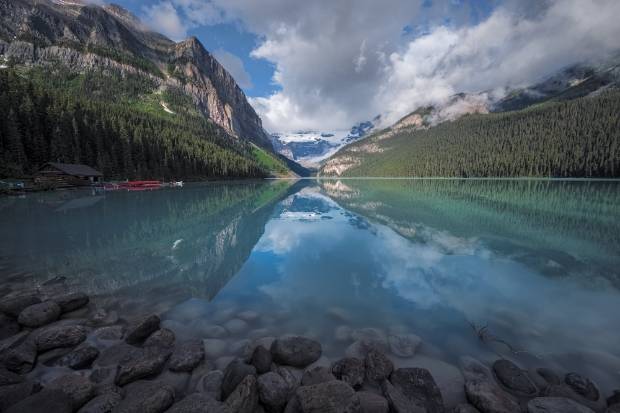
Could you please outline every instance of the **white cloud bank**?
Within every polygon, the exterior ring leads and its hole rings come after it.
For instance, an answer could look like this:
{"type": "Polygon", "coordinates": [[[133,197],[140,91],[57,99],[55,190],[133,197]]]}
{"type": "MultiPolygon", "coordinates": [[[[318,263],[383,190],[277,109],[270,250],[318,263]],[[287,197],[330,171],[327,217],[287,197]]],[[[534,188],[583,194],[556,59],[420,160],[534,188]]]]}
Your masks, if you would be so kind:
{"type": "Polygon", "coordinates": [[[445,100],[454,93],[488,91],[530,83],[563,67],[583,60],[599,58],[619,48],[620,30],[617,18],[620,14],[620,2],[616,0],[588,0],[506,1],[482,21],[470,21],[469,17],[476,9],[476,2],[455,2],[448,0],[435,0],[430,8],[415,0],[363,0],[335,2],[331,0],[302,1],[274,0],[166,0],[149,10],[148,15],[171,35],[179,33],[177,19],[172,15],[166,23],[161,21],[155,7],[170,12],[171,5],[187,27],[226,22],[235,23],[256,34],[260,41],[251,56],[271,61],[276,68],[273,80],[282,89],[270,96],[252,99],[252,103],[262,117],[267,129],[273,131],[346,129],[355,123],[382,113],[387,124],[420,106],[445,100]],[[410,32],[427,34],[414,38],[403,34],[403,27],[414,27],[410,32]],[[445,24],[444,17],[450,17],[450,22],[445,24]]]}

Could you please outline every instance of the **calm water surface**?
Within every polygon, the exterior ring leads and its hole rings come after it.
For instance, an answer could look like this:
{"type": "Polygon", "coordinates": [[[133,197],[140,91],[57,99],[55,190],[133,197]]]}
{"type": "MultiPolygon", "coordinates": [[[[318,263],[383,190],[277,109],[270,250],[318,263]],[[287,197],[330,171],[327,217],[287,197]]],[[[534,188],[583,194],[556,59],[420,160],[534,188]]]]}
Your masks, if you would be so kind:
{"type": "Polygon", "coordinates": [[[576,370],[595,379],[605,392],[620,382],[620,183],[587,181],[357,180],[288,182],[214,183],[148,192],[98,192],[82,191],[30,194],[22,198],[0,198],[1,293],[64,276],[69,289],[86,291],[93,296],[93,304],[126,319],[156,311],[178,336],[212,337],[214,325],[229,326],[233,333],[215,339],[210,358],[235,355],[249,338],[294,333],[319,338],[328,358],[341,357],[352,341],[346,332],[370,326],[386,334],[393,332],[417,334],[424,341],[415,357],[397,360],[400,365],[426,365],[442,381],[453,379],[459,372],[454,368],[460,356],[472,355],[489,362],[502,355],[529,367],[548,366],[564,371],[576,370]],[[241,313],[248,323],[229,322],[241,313]],[[486,326],[482,340],[475,330],[486,326]]]}

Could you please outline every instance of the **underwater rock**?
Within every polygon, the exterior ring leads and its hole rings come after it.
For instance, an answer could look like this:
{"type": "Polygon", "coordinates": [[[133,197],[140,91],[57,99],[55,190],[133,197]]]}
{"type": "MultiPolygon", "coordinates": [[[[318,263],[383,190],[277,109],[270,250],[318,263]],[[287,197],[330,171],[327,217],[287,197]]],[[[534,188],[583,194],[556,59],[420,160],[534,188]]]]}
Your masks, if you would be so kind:
{"type": "Polygon", "coordinates": [[[508,389],[520,395],[532,397],[538,393],[538,389],[534,383],[529,377],[526,371],[519,367],[511,361],[506,359],[499,359],[494,362],[492,366],[494,372],[500,383],[504,385],[508,389]]]}
{"type": "Polygon", "coordinates": [[[528,401],[527,408],[528,413],[594,413],[594,411],[589,408],[578,403],[570,399],[562,397],[538,397],[528,401]]]}
{"type": "Polygon", "coordinates": [[[318,366],[311,368],[305,370],[302,377],[301,384],[303,386],[307,386],[332,381],[337,379],[332,373],[330,368],[322,366],[318,366]]]}
{"type": "Polygon", "coordinates": [[[366,355],[364,360],[366,376],[369,380],[380,382],[389,377],[394,368],[392,361],[387,358],[382,352],[376,349],[371,349],[366,355]]]}
{"type": "Polygon", "coordinates": [[[205,355],[203,343],[199,340],[186,340],[176,347],[170,359],[169,368],[171,371],[178,372],[190,372],[199,365],[202,360],[204,359],[205,355]]]}
{"type": "Polygon", "coordinates": [[[55,365],[68,367],[75,370],[84,369],[90,367],[94,360],[98,357],[100,353],[98,349],[90,345],[86,345],[86,346],[78,348],[63,356],[55,362],[55,365]]]}
{"type": "Polygon", "coordinates": [[[320,358],[322,351],[321,344],[314,340],[308,338],[297,336],[289,336],[276,339],[271,346],[271,351],[274,361],[279,364],[283,364],[301,368],[308,366],[320,358]]]}
{"type": "Polygon", "coordinates": [[[59,305],[52,301],[46,301],[46,302],[35,304],[28,307],[21,311],[18,317],[18,321],[21,325],[32,328],[42,327],[58,319],[61,313],[61,309],[59,305]]]}
{"type": "Polygon", "coordinates": [[[160,325],[160,319],[158,315],[153,314],[139,321],[135,324],[128,328],[127,335],[125,341],[129,344],[140,344],[146,339],[153,333],[159,329],[160,325]]]}
{"type": "Polygon", "coordinates": [[[278,374],[274,372],[268,372],[258,377],[257,381],[259,398],[262,403],[271,411],[279,411],[286,405],[290,392],[289,384],[278,374]]]}
{"type": "Polygon", "coordinates": [[[345,382],[355,389],[360,388],[364,382],[365,376],[365,368],[362,360],[355,358],[348,357],[339,360],[332,366],[332,372],[336,377],[336,378],[345,382]]]}
{"type": "Polygon", "coordinates": [[[229,363],[224,372],[224,376],[222,382],[222,396],[225,400],[243,380],[247,376],[251,375],[252,376],[256,375],[256,371],[255,367],[247,364],[238,358],[229,363]]]}
{"type": "Polygon", "coordinates": [[[271,352],[261,345],[258,345],[255,349],[252,355],[250,363],[255,367],[258,374],[263,374],[267,372],[271,369],[272,359],[271,352]]]}

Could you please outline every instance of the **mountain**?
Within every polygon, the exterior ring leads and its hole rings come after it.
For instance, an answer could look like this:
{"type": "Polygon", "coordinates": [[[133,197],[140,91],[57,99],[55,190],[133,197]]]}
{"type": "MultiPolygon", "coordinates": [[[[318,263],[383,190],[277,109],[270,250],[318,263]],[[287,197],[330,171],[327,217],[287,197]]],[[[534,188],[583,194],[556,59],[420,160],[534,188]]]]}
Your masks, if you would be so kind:
{"type": "Polygon", "coordinates": [[[599,93],[611,89],[618,89],[620,85],[620,54],[619,54],[598,62],[587,64],[583,63],[571,66],[529,87],[513,90],[505,97],[493,104],[490,109],[495,112],[499,112],[522,109],[532,105],[552,100],[558,101],[567,100],[599,93]]]}
{"type": "Polygon", "coordinates": [[[278,153],[307,167],[314,168],[318,166],[320,162],[334,153],[340,148],[365,136],[374,129],[375,125],[379,120],[379,116],[370,121],[361,122],[355,125],[349,130],[325,131],[321,132],[317,131],[300,131],[289,133],[273,133],[271,136],[273,147],[278,153]]]}
{"type": "MultiPolygon", "coordinates": [[[[38,99],[47,95],[55,106],[57,100],[70,100],[68,107],[57,108],[70,122],[77,117],[77,129],[86,129],[98,121],[112,136],[109,140],[114,144],[128,137],[132,155],[153,144],[164,152],[177,155],[161,160],[174,173],[202,176],[257,176],[267,172],[254,155],[257,148],[281,166],[285,165],[273,153],[270,137],[264,130],[260,119],[233,78],[202,45],[195,37],[176,43],[148,29],[132,14],[116,5],[97,6],[79,1],[23,0],[0,0],[0,58],[6,82],[16,82],[34,92],[28,99],[38,99]],[[146,132],[150,135],[134,148],[137,125],[147,129],[149,124],[156,121],[162,123],[162,133],[151,128],[146,132]],[[74,111],[74,105],[85,106],[90,123],[80,126],[84,113],[74,111]],[[179,137],[165,137],[167,129],[186,132],[182,143],[179,137]],[[124,114],[97,115],[103,107],[109,111],[116,109],[124,114]],[[125,119],[123,132],[114,119],[120,116],[125,119]],[[180,156],[184,165],[177,165],[180,156]]],[[[39,140],[49,152],[54,136],[19,137],[24,150],[6,145],[16,145],[16,137],[6,138],[15,126],[24,134],[22,106],[10,105],[16,96],[4,96],[5,107],[12,106],[14,111],[3,111],[3,143],[6,149],[18,153],[8,160],[18,171],[25,155],[28,162],[22,169],[25,174],[39,161],[29,139],[39,140]]],[[[113,176],[135,176],[163,172],[145,163],[141,171],[119,168],[120,158],[109,152],[108,167],[101,159],[93,164],[105,169],[113,176]]],[[[56,153],[70,160],[90,163],[98,157],[96,153],[86,157],[71,143],[73,154],[56,153]]],[[[51,119],[46,119],[40,127],[63,130],[63,126],[51,119]]],[[[27,131],[38,136],[38,131],[27,131]]]]}
{"type": "Polygon", "coordinates": [[[620,177],[620,119],[617,114],[620,109],[620,58],[613,57],[603,62],[578,65],[566,69],[530,87],[513,91],[502,99],[494,101],[485,93],[455,95],[444,104],[419,108],[391,126],[343,148],[321,165],[319,176],[440,176],[477,177],[512,176],[579,177],[620,177]]]}

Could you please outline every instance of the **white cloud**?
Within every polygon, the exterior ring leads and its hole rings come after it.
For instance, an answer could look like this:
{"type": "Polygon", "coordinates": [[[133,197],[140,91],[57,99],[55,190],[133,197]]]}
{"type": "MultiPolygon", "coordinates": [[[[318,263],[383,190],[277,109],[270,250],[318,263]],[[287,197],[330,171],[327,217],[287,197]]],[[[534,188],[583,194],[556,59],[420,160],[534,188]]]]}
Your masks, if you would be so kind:
{"type": "Polygon", "coordinates": [[[421,0],[359,0],[355,2],[268,0],[167,0],[148,10],[155,27],[174,37],[185,32],[178,11],[187,26],[221,23],[234,23],[256,34],[259,42],[251,56],[272,62],[275,67],[273,81],[281,88],[277,93],[252,100],[267,129],[273,131],[288,131],[302,129],[346,129],[356,122],[370,119],[380,113],[387,122],[395,120],[419,106],[444,100],[456,92],[493,91],[534,81],[563,67],[587,59],[595,59],[618,47],[620,4],[617,0],[553,0],[539,1],[507,0],[484,20],[471,19],[474,14],[482,15],[476,2],[470,1],[435,0],[432,7],[421,7],[421,0]],[[419,38],[404,34],[403,27],[411,27],[410,33],[427,33],[419,38]]]}
{"type": "Polygon", "coordinates": [[[152,29],[165,35],[176,41],[184,39],[187,35],[188,26],[181,18],[172,2],[168,1],[162,1],[162,2],[143,8],[143,18],[146,24],[150,26],[152,29]]]}
{"type": "Polygon", "coordinates": [[[250,89],[253,87],[250,74],[246,70],[242,60],[238,56],[219,48],[212,53],[215,57],[233,77],[241,88],[250,89]]]}

